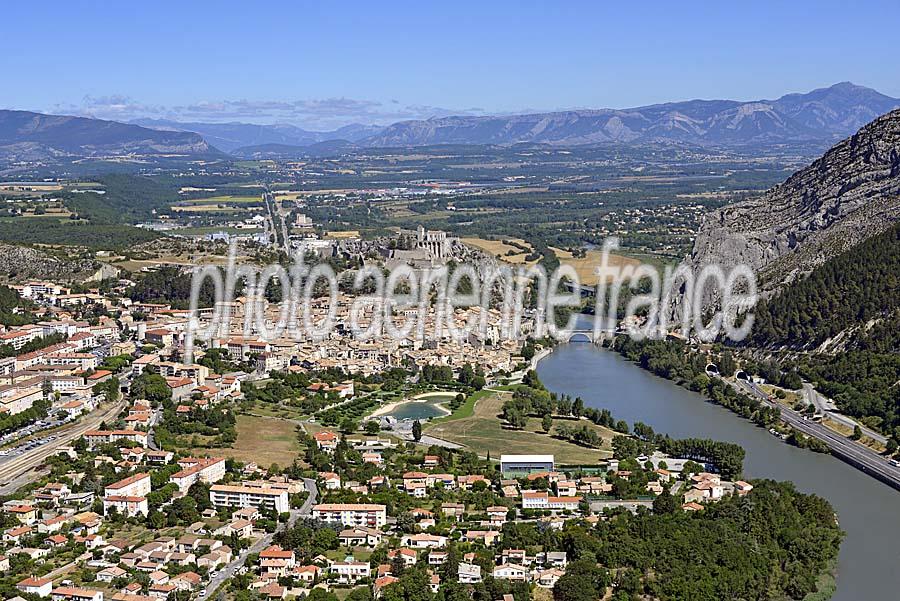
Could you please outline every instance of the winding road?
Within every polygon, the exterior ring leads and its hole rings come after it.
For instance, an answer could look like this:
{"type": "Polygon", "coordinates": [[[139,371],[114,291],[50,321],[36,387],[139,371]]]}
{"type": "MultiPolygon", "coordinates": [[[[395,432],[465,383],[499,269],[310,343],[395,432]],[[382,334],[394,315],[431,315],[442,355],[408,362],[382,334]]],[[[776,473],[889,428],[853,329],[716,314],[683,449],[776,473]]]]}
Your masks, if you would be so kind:
{"type": "MultiPolygon", "coordinates": [[[[231,562],[218,571],[216,575],[207,585],[206,589],[207,593],[196,598],[200,601],[212,597],[216,592],[244,563],[248,555],[259,552],[270,546],[274,537],[274,532],[265,535],[256,541],[248,548],[239,553],[231,562]]],[[[298,509],[290,509],[290,517],[286,524],[280,523],[276,529],[276,533],[286,528],[291,528],[300,517],[311,517],[313,506],[317,503],[318,495],[318,490],[315,480],[308,478],[303,478],[304,485],[309,494],[302,506],[298,509]]]]}

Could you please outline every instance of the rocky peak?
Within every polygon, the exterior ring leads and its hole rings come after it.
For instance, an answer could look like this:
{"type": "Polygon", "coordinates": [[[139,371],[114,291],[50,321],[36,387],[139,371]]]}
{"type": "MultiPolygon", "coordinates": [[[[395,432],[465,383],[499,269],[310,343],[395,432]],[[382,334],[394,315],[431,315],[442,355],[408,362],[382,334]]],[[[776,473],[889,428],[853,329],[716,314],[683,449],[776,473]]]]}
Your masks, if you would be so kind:
{"type": "Polygon", "coordinates": [[[807,273],[816,266],[873,235],[882,232],[900,219],[900,110],[895,110],[876,119],[830,149],[824,156],[759,197],[718,209],[707,216],[696,239],[689,262],[697,270],[704,264],[717,263],[727,268],[743,262],[755,269],[764,291],[770,293],[782,285],[807,273]]]}

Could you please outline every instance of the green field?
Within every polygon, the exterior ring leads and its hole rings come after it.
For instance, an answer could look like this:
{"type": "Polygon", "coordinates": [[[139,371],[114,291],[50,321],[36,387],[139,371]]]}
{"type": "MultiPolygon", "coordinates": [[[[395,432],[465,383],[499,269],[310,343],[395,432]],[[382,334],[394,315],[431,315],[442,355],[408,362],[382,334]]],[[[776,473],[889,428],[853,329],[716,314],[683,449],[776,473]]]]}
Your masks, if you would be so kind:
{"type": "MultiPolygon", "coordinates": [[[[590,424],[604,439],[603,449],[594,449],[579,446],[544,433],[539,419],[530,417],[524,430],[513,430],[506,427],[499,416],[504,402],[509,398],[511,393],[505,392],[481,391],[470,397],[458,411],[448,417],[434,420],[425,426],[426,433],[436,437],[461,444],[482,456],[489,454],[495,458],[502,454],[554,454],[557,462],[563,464],[583,464],[594,463],[611,456],[611,441],[614,434],[611,430],[590,424]]],[[[578,424],[573,420],[553,419],[555,423],[578,424]]]]}

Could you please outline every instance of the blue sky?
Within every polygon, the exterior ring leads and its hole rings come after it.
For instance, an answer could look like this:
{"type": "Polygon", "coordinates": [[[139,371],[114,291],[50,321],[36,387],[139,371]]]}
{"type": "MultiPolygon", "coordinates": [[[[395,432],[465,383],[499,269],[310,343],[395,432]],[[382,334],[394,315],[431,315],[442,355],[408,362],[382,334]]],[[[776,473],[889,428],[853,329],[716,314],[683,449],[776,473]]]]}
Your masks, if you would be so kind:
{"type": "Polygon", "coordinates": [[[767,99],[848,80],[900,98],[900,70],[895,63],[900,14],[894,2],[616,2],[555,3],[521,2],[321,2],[181,2],[17,2],[4,6],[0,53],[4,84],[0,89],[0,107],[82,114],[121,119],[143,116],[209,121],[290,122],[310,128],[329,128],[355,121],[385,123],[407,118],[585,107],[625,107],[692,98],[767,99]]]}

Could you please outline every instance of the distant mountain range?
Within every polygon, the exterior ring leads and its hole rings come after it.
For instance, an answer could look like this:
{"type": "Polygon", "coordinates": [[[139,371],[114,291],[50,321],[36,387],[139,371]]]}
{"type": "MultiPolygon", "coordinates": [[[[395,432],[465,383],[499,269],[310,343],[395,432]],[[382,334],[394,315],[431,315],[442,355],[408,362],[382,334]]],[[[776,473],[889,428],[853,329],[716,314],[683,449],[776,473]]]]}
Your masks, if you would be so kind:
{"type": "Polygon", "coordinates": [[[137,119],[129,123],[166,131],[188,131],[198,133],[214,147],[229,153],[239,148],[272,145],[291,147],[304,147],[332,140],[343,140],[349,142],[357,142],[380,132],[384,127],[373,125],[351,124],[335,130],[322,132],[310,131],[288,124],[263,125],[243,123],[214,123],[182,122],[160,119],[137,119]]]}
{"type": "Polygon", "coordinates": [[[714,146],[728,146],[826,141],[832,142],[845,137],[876,117],[900,106],[900,99],[892,98],[871,89],[845,82],[803,94],[789,94],[778,99],[743,102],[724,100],[695,100],[626,109],[579,110],[509,116],[455,117],[399,122],[360,142],[368,146],[412,146],[442,144],[508,144],[528,142],[567,146],[611,142],[675,141],[714,146]]]}
{"type": "Polygon", "coordinates": [[[37,160],[75,158],[97,156],[118,156],[130,154],[183,154],[194,155],[219,154],[197,133],[178,131],[163,131],[141,127],[136,125],[82,117],[48,115],[24,111],[0,110],[0,158],[19,160],[37,160]]]}
{"type": "Polygon", "coordinates": [[[566,146],[612,143],[679,142],[711,147],[736,148],[756,146],[814,144],[827,147],[879,116],[900,107],[900,99],[892,98],[871,89],[845,82],[803,94],[790,94],[775,100],[743,102],[728,100],[695,100],[627,109],[579,110],[505,116],[461,116],[399,122],[388,126],[354,124],[326,132],[309,131],[292,125],[264,125],[241,123],[204,123],[146,119],[125,123],[78,117],[45,115],[33,112],[0,110],[0,160],[38,160],[74,157],[134,154],[158,154],[219,155],[219,150],[240,157],[265,158],[335,154],[357,148],[423,146],[450,144],[508,145],[524,143],[566,146]]]}

